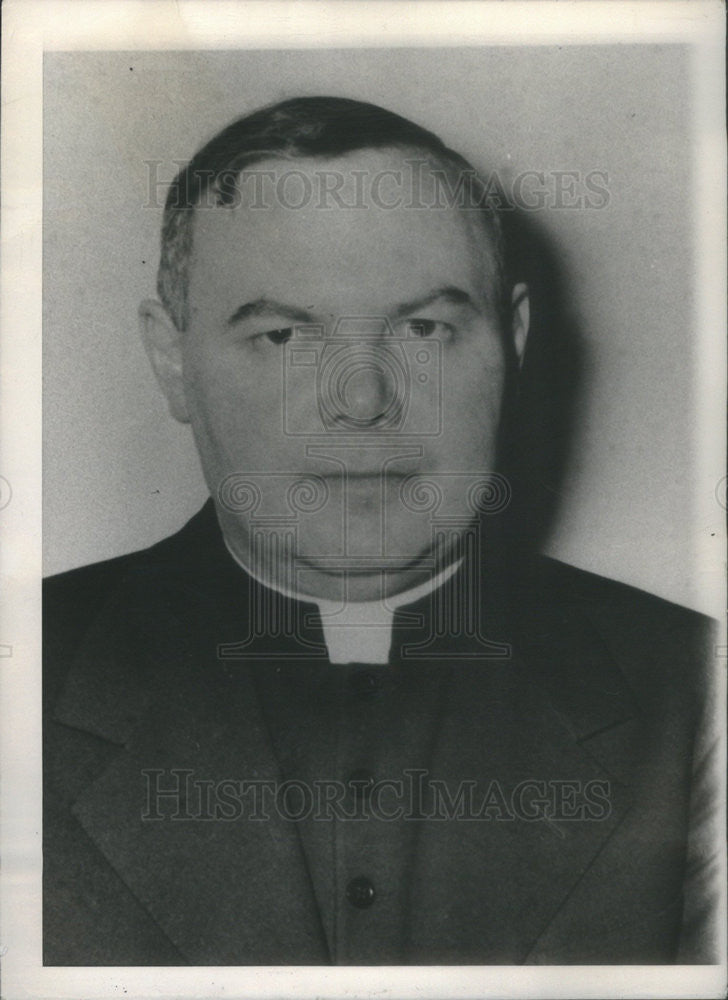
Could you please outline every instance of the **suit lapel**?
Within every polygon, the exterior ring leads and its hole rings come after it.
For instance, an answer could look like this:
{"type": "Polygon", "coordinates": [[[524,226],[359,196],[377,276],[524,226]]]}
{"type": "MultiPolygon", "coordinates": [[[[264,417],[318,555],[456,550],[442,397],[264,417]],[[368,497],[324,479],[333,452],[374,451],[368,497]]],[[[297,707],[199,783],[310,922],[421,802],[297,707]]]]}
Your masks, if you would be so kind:
{"type": "Polygon", "coordinates": [[[80,649],[55,713],[58,721],[118,744],[119,752],[89,786],[77,790],[73,812],[99,850],[177,948],[193,964],[256,964],[280,964],[282,954],[291,964],[317,964],[329,961],[325,941],[295,824],[280,817],[263,785],[281,780],[260,712],[248,661],[225,668],[216,654],[219,643],[239,639],[247,603],[244,575],[221,560],[201,566],[197,553],[170,586],[169,566],[160,563],[125,581],[103,610],[80,649]],[[256,807],[263,819],[249,818],[256,807]],[[205,802],[205,782],[213,791],[205,802]],[[239,782],[252,782],[244,793],[239,782]]]}
{"type": "Polygon", "coordinates": [[[578,609],[531,600],[524,590],[517,597],[491,592],[482,633],[511,647],[509,660],[462,658],[453,666],[449,697],[431,772],[454,801],[459,787],[472,804],[471,819],[444,817],[423,823],[412,883],[412,950],[434,962],[495,963],[516,964],[526,961],[622,820],[631,803],[630,771],[640,727],[635,705],[621,673],[578,609]]]}

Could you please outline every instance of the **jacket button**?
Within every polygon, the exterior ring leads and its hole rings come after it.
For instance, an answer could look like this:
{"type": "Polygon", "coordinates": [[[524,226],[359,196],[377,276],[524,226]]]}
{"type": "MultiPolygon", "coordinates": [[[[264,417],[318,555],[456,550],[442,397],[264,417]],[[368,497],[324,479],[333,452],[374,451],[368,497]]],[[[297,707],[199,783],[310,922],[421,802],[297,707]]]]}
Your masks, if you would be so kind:
{"type": "Polygon", "coordinates": [[[374,671],[366,670],[359,670],[352,674],[350,680],[354,694],[360,697],[370,697],[378,692],[381,682],[380,678],[374,671]]]}
{"type": "Polygon", "coordinates": [[[347,785],[356,800],[363,801],[367,799],[371,793],[372,787],[374,783],[374,777],[370,772],[364,769],[356,769],[350,773],[347,779],[347,785]]]}
{"type": "Polygon", "coordinates": [[[359,876],[351,880],[346,887],[346,897],[350,904],[358,908],[364,909],[372,905],[375,898],[375,892],[374,887],[369,879],[363,876],[359,876]]]}

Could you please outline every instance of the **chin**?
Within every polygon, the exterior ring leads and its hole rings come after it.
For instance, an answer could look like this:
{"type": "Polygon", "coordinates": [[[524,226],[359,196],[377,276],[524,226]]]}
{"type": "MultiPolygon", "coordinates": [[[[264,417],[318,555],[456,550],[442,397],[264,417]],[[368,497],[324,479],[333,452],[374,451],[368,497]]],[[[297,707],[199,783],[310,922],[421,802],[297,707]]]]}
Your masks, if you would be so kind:
{"type": "Polygon", "coordinates": [[[351,560],[348,566],[339,564],[335,569],[330,566],[319,566],[301,556],[298,578],[301,590],[305,593],[331,600],[376,601],[395,595],[422,583],[431,576],[432,571],[428,560],[424,565],[416,561],[396,566],[389,566],[386,573],[363,564],[361,560],[351,560]]]}
{"type": "Polygon", "coordinates": [[[383,542],[379,524],[370,527],[358,525],[357,530],[348,537],[345,551],[336,553],[313,544],[311,539],[298,547],[297,558],[301,581],[318,588],[321,596],[331,596],[338,599],[342,594],[344,585],[349,599],[358,601],[375,600],[387,595],[396,593],[422,582],[430,576],[436,568],[431,537],[422,535],[406,539],[398,537],[396,551],[389,552],[383,542]]]}

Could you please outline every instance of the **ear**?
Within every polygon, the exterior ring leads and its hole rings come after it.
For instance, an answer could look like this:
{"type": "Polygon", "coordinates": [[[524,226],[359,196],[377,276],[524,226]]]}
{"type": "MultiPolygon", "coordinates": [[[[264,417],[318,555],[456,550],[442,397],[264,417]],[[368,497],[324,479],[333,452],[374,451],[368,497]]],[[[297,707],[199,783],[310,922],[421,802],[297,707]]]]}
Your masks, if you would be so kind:
{"type": "Polygon", "coordinates": [[[511,329],[515,351],[518,361],[519,369],[522,365],[530,323],[530,303],[528,287],[523,283],[518,283],[513,287],[511,302],[511,329]]]}
{"type": "Polygon", "coordinates": [[[182,355],[182,335],[160,302],[148,298],[141,303],[138,311],[141,336],[149,359],[159,384],[167,400],[170,412],[175,419],[183,423],[189,422],[184,385],[182,355]]]}

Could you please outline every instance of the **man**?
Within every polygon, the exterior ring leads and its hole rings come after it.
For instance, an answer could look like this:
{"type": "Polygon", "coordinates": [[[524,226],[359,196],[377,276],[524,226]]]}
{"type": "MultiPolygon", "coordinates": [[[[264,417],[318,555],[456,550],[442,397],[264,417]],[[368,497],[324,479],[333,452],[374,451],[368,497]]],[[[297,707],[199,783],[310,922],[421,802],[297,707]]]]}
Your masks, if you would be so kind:
{"type": "Polygon", "coordinates": [[[711,961],[709,871],[703,816],[711,804],[706,771],[706,625],[699,616],[629,588],[530,554],[524,543],[509,468],[518,373],[529,326],[528,288],[508,278],[500,217],[471,166],[427,131],[383,109],[340,98],[302,98],[267,108],[232,124],[199,152],[171,186],[165,211],[157,300],[141,304],[144,343],[173,417],[191,426],[212,500],[180,533],[148,549],[49,580],[46,598],[45,962],[49,964],[327,964],[648,963],[711,961]]]}

